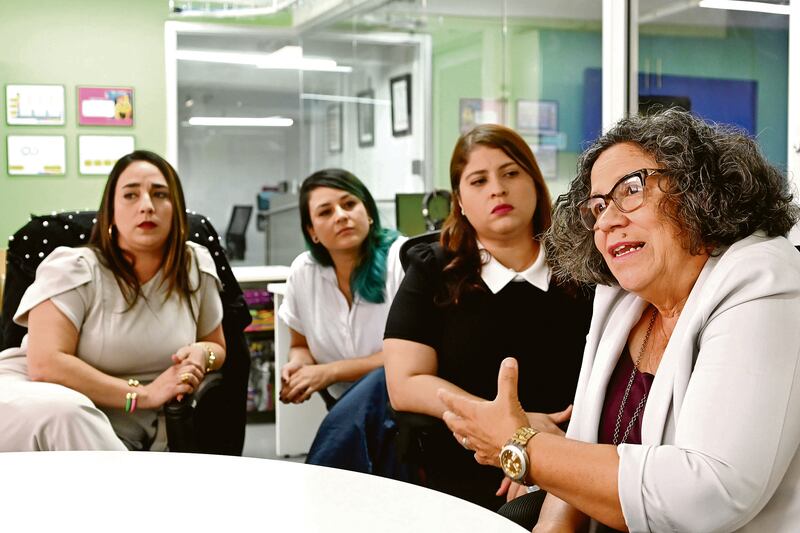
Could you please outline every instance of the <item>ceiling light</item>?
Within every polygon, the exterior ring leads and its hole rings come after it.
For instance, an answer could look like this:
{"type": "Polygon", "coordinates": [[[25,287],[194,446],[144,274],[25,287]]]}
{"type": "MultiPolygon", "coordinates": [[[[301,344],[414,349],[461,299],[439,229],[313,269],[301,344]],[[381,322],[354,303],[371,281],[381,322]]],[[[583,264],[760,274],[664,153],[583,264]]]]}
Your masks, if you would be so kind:
{"type": "Polygon", "coordinates": [[[215,1],[205,2],[205,8],[192,6],[192,2],[176,2],[173,0],[171,3],[171,11],[176,15],[183,17],[203,17],[222,18],[253,17],[273,15],[295,4],[297,0],[277,0],[254,2],[247,2],[251,6],[245,7],[240,7],[234,4],[240,4],[245,2],[228,1],[226,2],[215,1]],[[260,6],[256,6],[257,3],[264,4],[260,6]]]}
{"type": "Polygon", "coordinates": [[[301,46],[286,46],[270,54],[263,54],[204,50],[178,50],[175,57],[179,60],[230,64],[249,65],[264,69],[276,69],[314,71],[343,72],[352,72],[352,67],[338,65],[336,61],[330,58],[323,58],[303,56],[301,46]]]}
{"type": "Polygon", "coordinates": [[[383,105],[388,106],[390,105],[390,101],[386,99],[346,96],[332,95],[308,93],[303,93],[299,96],[304,100],[312,100],[338,102],[362,104],[383,105]]]}
{"type": "Polygon", "coordinates": [[[187,124],[194,126],[227,126],[250,127],[289,127],[293,125],[293,119],[276,116],[271,117],[190,117],[187,124]]]}
{"type": "Polygon", "coordinates": [[[701,0],[698,7],[755,12],[774,14],[788,15],[790,11],[790,5],[785,5],[773,4],[755,1],[735,0],[701,0]]]}

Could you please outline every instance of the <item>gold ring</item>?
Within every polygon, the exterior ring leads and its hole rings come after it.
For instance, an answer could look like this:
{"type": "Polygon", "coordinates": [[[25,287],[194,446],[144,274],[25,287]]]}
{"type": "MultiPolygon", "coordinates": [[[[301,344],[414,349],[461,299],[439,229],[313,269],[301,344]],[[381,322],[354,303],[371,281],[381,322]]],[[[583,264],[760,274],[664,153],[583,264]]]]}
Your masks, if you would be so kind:
{"type": "Polygon", "coordinates": [[[188,382],[190,378],[190,374],[188,373],[184,373],[182,374],[181,375],[181,382],[184,383],[188,383],[188,382]]]}
{"type": "Polygon", "coordinates": [[[463,436],[461,440],[461,442],[462,446],[466,449],[469,449],[467,436],[463,436]]]}

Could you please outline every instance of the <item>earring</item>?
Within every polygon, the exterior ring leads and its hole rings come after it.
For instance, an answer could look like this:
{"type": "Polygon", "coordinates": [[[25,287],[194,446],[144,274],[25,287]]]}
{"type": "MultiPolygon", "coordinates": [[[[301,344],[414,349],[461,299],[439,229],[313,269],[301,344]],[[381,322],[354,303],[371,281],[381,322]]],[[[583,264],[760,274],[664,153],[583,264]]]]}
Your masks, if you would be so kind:
{"type": "Polygon", "coordinates": [[[462,206],[461,208],[461,215],[465,215],[465,212],[462,206]]]}
{"type": "Polygon", "coordinates": [[[319,243],[319,238],[315,235],[311,237],[312,242],[316,244],[317,243],[319,243]]]}
{"type": "Polygon", "coordinates": [[[368,218],[369,224],[370,225],[372,225],[374,222],[375,221],[371,218],[368,218]]]}
{"type": "Polygon", "coordinates": [[[108,230],[108,234],[109,238],[113,238],[113,225],[109,225],[108,230]]]}

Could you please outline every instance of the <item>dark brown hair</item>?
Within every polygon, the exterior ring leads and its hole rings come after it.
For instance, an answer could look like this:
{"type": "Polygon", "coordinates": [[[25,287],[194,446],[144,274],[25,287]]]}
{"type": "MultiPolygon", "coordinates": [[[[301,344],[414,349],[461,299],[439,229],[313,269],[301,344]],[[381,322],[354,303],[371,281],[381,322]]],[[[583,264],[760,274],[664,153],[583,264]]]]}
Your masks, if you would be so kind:
{"type": "Polygon", "coordinates": [[[489,259],[481,256],[477,244],[477,235],[475,230],[461,211],[459,201],[459,187],[464,169],[468,163],[471,152],[478,146],[500,149],[525,171],[533,180],[537,197],[536,208],[533,215],[533,227],[537,237],[551,226],[551,198],[533,153],[527,143],[513,130],[503,126],[492,124],[483,124],[476,127],[459,138],[455,146],[450,163],[450,179],[452,192],[451,211],[443,226],[440,241],[443,249],[450,259],[444,270],[445,295],[438,302],[443,305],[457,304],[466,292],[484,290],[480,280],[481,265],[489,259]]]}
{"type": "Polygon", "coordinates": [[[143,161],[153,164],[161,173],[167,182],[169,195],[173,210],[171,229],[165,245],[164,255],[162,265],[164,276],[162,282],[167,284],[167,298],[175,291],[188,302],[192,291],[189,281],[189,263],[190,259],[185,242],[188,229],[184,195],[178,176],[174,168],[160,156],[150,151],[137,150],[119,159],[110,172],[89,242],[89,246],[94,249],[103,265],[111,270],[128,305],[128,309],[132,308],[141,293],[141,286],[137,278],[132,264],[118,245],[113,225],[114,215],[114,199],[119,177],[129,165],[137,161],[143,161]]]}

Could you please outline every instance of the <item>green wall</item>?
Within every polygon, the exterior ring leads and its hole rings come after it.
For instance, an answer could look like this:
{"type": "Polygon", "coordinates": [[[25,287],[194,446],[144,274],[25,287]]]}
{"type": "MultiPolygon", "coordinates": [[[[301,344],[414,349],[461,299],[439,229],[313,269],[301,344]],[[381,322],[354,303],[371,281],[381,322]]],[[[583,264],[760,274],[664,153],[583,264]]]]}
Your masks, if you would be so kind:
{"type": "Polygon", "coordinates": [[[164,0],[139,0],[135,2],[115,0],[38,0],[34,2],[16,2],[0,9],[0,84],[3,90],[0,111],[0,247],[6,247],[6,238],[26,222],[29,214],[97,207],[105,181],[103,177],[78,175],[77,136],[81,134],[130,134],[136,136],[136,147],[149,149],[163,154],[166,149],[166,120],[164,52],[164,23],[168,15],[168,3],[164,0]],[[66,122],[64,126],[7,126],[5,118],[5,88],[6,84],[59,84],[65,86],[66,122]],[[58,177],[10,177],[7,172],[6,138],[9,134],[64,135],[66,140],[67,175],[58,177]],[[114,86],[133,86],[135,113],[133,127],[78,127],[76,113],[77,85],[114,86]]]}

